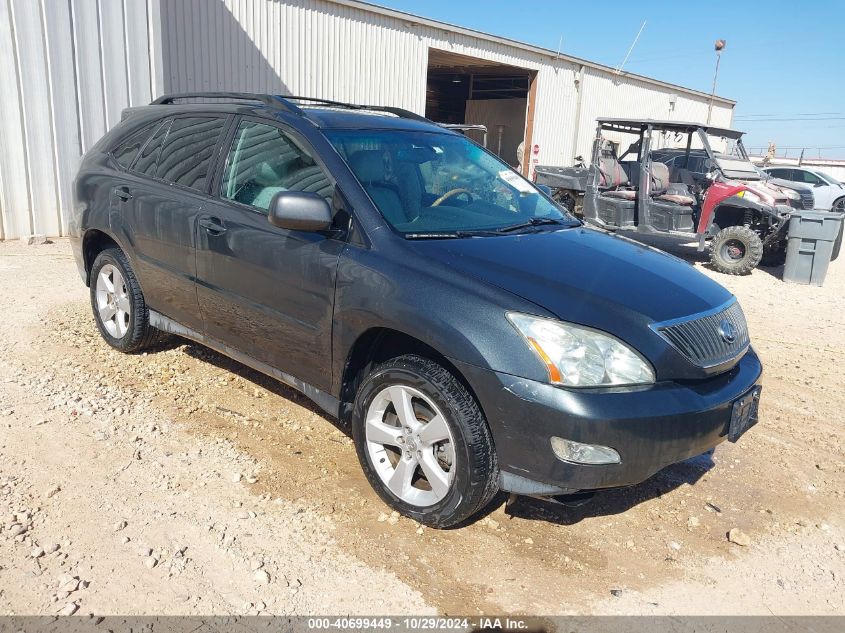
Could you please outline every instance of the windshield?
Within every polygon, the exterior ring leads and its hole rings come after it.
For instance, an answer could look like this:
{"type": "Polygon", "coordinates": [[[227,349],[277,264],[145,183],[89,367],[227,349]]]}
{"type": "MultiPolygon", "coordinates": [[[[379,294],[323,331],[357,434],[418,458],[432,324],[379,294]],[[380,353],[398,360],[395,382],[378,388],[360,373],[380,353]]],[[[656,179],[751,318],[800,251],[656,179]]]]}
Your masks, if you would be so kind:
{"type": "Polygon", "coordinates": [[[325,133],[354,173],[386,220],[398,231],[407,236],[452,237],[475,231],[492,232],[510,228],[532,230],[542,224],[578,224],[575,220],[552,202],[531,183],[516,173],[505,163],[464,137],[459,135],[401,130],[333,130],[325,133]]]}
{"type": "Polygon", "coordinates": [[[836,185],[842,185],[842,183],[833,177],[824,172],[818,171],[813,172],[823,179],[828,181],[829,184],[836,185]]]}

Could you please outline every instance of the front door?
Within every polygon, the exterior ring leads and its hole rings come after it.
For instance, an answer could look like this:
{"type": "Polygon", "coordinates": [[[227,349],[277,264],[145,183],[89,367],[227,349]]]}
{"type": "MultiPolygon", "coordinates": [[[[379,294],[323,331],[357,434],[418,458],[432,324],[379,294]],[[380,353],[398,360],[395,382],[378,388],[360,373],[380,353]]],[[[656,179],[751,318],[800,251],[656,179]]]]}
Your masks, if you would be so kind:
{"type": "Polygon", "coordinates": [[[331,388],[331,341],[334,293],[337,263],[345,242],[317,233],[279,229],[268,222],[267,214],[270,201],[276,192],[287,190],[318,192],[330,200],[336,186],[303,140],[273,124],[243,118],[236,129],[229,147],[216,199],[204,207],[198,223],[197,246],[197,266],[198,296],[207,336],[323,390],[331,388]]]}

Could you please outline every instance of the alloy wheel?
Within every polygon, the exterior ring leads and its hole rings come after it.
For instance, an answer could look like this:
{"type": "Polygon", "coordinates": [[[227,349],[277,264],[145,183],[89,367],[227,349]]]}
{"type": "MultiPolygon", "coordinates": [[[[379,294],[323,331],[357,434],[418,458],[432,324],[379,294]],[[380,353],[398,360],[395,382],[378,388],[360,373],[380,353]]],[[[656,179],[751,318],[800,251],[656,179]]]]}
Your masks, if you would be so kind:
{"type": "Polygon", "coordinates": [[[128,289],[124,278],[119,269],[111,264],[106,264],[101,268],[96,281],[96,300],[98,317],[108,333],[115,338],[122,338],[128,330],[131,316],[131,304],[128,294],[128,289]]]}
{"type": "Polygon", "coordinates": [[[456,470],[454,440],[445,417],[432,400],[417,389],[402,385],[392,385],[381,390],[370,403],[365,418],[366,447],[372,464],[380,480],[396,497],[409,504],[420,507],[430,506],[445,498],[453,482],[456,470]]]}

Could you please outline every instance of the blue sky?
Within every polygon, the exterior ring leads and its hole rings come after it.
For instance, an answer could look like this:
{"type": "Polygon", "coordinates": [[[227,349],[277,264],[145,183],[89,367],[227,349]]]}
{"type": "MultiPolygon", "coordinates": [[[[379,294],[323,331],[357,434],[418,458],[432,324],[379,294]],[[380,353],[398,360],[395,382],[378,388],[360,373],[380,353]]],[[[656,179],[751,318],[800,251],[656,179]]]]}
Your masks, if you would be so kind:
{"type": "Polygon", "coordinates": [[[803,146],[809,155],[845,159],[845,2],[840,0],[796,1],[773,0],[765,2],[709,0],[668,2],[653,0],[555,1],[447,0],[377,0],[377,4],[557,50],[563,36],[562,52],[615,67],[622,61],[644,19],[647,23],[624,69],[710,93],[715,62],[713,43],[717,38],[728,40],[720,65],[717,94],[737,101],[734,127],[747,131],[746,147],[761,147],[774,140],[780,150],[791,146],[788,156],[797,156],[803,146]]]}

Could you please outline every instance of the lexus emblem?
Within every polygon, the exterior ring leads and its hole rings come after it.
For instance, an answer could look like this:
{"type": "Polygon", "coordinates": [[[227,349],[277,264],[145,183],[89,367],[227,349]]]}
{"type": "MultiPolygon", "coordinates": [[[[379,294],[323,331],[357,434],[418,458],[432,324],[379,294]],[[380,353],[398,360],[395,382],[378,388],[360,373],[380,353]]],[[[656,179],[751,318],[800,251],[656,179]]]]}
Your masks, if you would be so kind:
{"type": "Polygon", "coordinates": [[[737,328],[727,319],[722,319],[719,325],[718,331],[724,341],[730,344],[731,343],[735,342],[737,335],[737,328]]]}

